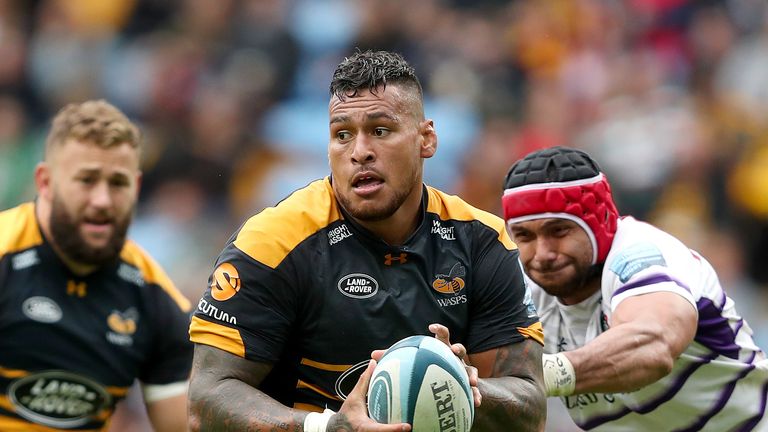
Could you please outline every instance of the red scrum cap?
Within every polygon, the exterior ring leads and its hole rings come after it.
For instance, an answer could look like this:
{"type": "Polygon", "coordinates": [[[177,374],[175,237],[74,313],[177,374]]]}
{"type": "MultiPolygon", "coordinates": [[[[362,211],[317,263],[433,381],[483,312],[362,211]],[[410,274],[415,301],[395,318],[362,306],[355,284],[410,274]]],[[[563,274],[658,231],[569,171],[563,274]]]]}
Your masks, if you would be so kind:
{"type": "Polygon", "coordinates": [[[503,214],[508,226],[515,223],[542,218],[562,218],[574,221],[586,231],[592,244],[593,252],[592,264],[603,263],[610,249],[617,228],[618,212],[612,197],[609,183],[597,164],[587,153],[574,149],[562,147],[553,147],[533,152],[513,164],[506,176],[502,200],[503,214]]]}

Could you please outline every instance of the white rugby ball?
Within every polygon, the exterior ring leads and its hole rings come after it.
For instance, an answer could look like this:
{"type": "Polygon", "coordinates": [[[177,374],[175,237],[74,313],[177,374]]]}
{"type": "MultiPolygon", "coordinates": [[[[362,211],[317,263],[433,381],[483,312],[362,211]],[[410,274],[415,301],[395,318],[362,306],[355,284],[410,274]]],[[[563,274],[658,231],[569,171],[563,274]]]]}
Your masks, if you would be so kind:
{"type": "Polygon", "coordinates": [[[438,432],[443,431],[466,432],[470,430],[474,416],[474,403],[467,373],[463,364],[447,345],[430,336],[410,336],[396,343],[387,350],[374,369],[368,388],[368,411],[371,418],[380,423],[411,423],[413,432],[438,432]]]}

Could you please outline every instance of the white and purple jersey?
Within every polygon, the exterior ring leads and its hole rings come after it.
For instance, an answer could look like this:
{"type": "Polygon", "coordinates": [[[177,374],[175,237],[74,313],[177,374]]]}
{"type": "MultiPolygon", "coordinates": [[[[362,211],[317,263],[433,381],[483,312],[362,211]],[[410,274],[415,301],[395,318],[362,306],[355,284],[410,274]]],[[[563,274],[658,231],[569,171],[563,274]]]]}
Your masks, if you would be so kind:
{"type": "Polygon", "coordinates": [[[702,257],[668,234],[652,226],[629,217],[618,220],[618,228],[602,274],[601,290],[581,303],[569,306],[563,305],[530,280],[533,298],[544,326],[545,352],[550,353],[573,350],[589,342],[609,327],[612,313],[621,301],[632,296],[661,291],[674,292],[691,302],[698,309],[698,326],[694,340],[675,362],[671,373],[660,380],[634,392],[609,394],[588,393],[561,398],[575,423],[585,430],[628,431],[768,431],[768,419],[764,418],[768,388],[768,363],[762,350],[754,343],[749,325],[737,312],[733,301],[725,294],[711,265],[702,257]]]}

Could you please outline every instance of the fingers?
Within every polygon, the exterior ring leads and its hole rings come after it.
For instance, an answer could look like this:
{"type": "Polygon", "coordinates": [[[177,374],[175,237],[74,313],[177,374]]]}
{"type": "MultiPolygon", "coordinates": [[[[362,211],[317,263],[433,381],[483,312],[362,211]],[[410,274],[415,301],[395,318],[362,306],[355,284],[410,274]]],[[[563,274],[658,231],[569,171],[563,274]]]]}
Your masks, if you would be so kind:
{"type": "Polygon", "coordinates": [[[374,350],[371,354],[372,359],[376,360],[378,362],[386,351],[387,350],[374,350]]]}
{"type": "Polygon", "coordinates": [[[450,333],[448,328],[440,324],[434,323],[429,325],[429,331],[433,333],[437,339],[449,346],[454,354],[464,363],[469,378],[469,382],[472,390],[475,407],[479,407],[482,401],[482,397],[478,387],[479,374],[477,369],[469,364],[466,347],[462,344],[450,344],[450,333]]]}
{"type": "Polygon", "coordinates": [[[450,336],[449,329],[445,326],[440,324],[434,323],[429,325],[429,331],[433,333],[437,339],[449,346],[450,346],[450,336]]]}
{"type": "Polygon", "coordinates": [[[479,390],[476,386],[473,386],[472,388],[474,403],[475,408],[477,408],[481,406],[482,400],[482,396],[479,390]]]}
{"type": "Polygon", "coordinates": [[[361,375],[358,380],[355,386],[346,399],[348,400],[352,399],[355,400],[359,399],[360,400],[365,401],[366,396],[369,383],[374,369],[376,365],[376,360],[370,360],[368,366],[361,375]]]}

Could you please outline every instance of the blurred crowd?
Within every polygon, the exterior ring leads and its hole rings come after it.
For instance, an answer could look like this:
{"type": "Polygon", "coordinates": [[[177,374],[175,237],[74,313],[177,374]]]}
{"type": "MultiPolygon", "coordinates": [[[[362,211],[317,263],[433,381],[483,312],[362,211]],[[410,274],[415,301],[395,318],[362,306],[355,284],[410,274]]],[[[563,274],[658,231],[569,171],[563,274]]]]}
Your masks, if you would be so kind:
{"type": "Polygon", "coordinates": [[[758,332],[757,341],[768,348],[768,271],[768,7],[763,0],[206,0],[0,0],[0,209],[34,197],[32,171],[40,156],[50,117],[67,102],[105,97],[138,122],[146,136],[142,196],[131,235],[162,263],[190,299],[199,299],[216,255],[232,232],[250,215],[280,200],[293,190],[328,173],[326,152],[328,87],[334,66],[355,49],[386,49],[400,52],[415,66],[426,91],[426,115],[434,119],[440,142],[436,157],[426,162],[427,182],[498,215],[502,180],[510,163],[528,151],[554,145],[576,146],[592,153],[612,182],[620,211],[647,220],[679,236],[713,262],[730,293],[758,332]]]}
{"type": "Polygon", "coordinates": [[[757,343],[768,345],[768,261],[768,7],[763,0],[206,0],[0,0],[0,209],[34,197],[32,171],[39,160],[50,117],[67,102],[105,97],[138,122],[146,136],[142,197],[130,234],[163,264],[179,286],[193,301],[200,297],[216,255],[232,232],[250,215],[280,200],[293,190],[328,173],[326,152],[328,85],[335,64],[355,49],[386,49],[400,52],[415,66],[426,90],[426,115],[434,119],[440,142],[436,157],[426,162],[426,181],[498,215],[502,180],[510,163],[528,151],[554,145],[576,146],[592,153],[612,182],[620,211],[647,220],[679,236],[713,262],[727,288],[757,332],[757,343]]]}

